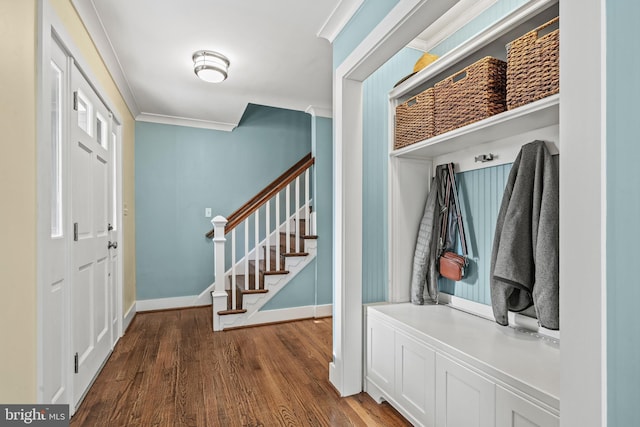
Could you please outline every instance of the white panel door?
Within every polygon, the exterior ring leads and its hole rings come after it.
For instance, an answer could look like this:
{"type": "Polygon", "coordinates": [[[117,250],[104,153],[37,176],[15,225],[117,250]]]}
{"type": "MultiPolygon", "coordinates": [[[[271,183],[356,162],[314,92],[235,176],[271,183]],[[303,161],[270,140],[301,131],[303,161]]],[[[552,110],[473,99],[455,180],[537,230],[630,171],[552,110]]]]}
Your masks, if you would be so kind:
{"type": "Polygon", "coordinates": [[[495,384],[480,375],[442,355],[436,354],[436,426],[441,427],[495,427],[495,384]]]}
{"type": "Polygon", "coordinates": [[[558,417],[533,403],[497,385],[496,390],[496,427],[557,427],[560,425],[558,417]]]}
{"type": "Polygon", "coordinates": [[[396,365],[395,374],[395,397],[398,403],[404,407],[420,421],[424,426],[431,427],[435,425],[435,351],[428,347],[398,332],[395,337],[396,349],[395,361],[396,365]]]}
{"type": "Polygon", "coordinates": [[[69,153],[71,176],[71,205],[72,243],[71,330],[72,352],[74,356],[73,403],[77,405],[90,385],[108,356],[112,346],[111,296],[109,286],[110,261],[109,256],[109,225],[111,213],[109,192],[113,176],[109,161],[109,113],[75,65],[72,69],[72,89],[74,96],[71,117],[69,153]]]}

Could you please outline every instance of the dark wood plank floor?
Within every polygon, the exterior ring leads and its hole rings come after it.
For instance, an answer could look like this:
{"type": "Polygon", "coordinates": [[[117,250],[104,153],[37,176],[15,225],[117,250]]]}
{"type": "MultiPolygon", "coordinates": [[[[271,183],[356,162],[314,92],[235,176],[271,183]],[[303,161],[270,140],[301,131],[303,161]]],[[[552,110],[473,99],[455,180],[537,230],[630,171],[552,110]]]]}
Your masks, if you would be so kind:
{"type": "Polygon", "coordinates": [[[328,381],[328,366],[332,352],[332,319],[326,318],[212,333],[210,307],[202,307],[180,310],[138,314],[126,334],[119,342],[109,360],[71,421],[72,426],[357,426],[404,426],[411,425],[387,403],[379,405],[364,393],[341,399],[328,381]]]}

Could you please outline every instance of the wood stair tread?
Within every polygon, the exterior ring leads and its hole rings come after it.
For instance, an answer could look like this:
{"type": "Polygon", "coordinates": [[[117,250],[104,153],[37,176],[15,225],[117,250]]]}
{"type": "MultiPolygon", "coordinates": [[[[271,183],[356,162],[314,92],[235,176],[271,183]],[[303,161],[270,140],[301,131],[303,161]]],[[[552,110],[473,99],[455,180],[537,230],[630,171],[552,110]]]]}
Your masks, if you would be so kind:
{"type": "Polygon", "coordinates": [[[244,289],[238,288],[238,291],[242,293],[243,294],[257,294],[270,292],[266,289],[244,289]]]}
{"type": "Polygon", "coordinates": [[[245,309],[227,309],[229,310],[224,310],[220,311],[216,314],[221,315],[240,314],[245,313],[248,311],[245,309]]]}

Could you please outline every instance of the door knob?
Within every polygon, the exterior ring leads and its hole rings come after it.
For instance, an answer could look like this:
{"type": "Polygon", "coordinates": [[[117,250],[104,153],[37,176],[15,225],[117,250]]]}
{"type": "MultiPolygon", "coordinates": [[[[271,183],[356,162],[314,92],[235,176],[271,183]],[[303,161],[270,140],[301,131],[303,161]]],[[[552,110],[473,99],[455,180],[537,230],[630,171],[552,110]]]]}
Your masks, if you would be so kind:
{"type": "Polygon", "coordinates": [[[108,244],[108,249],[116,249],[118,245],[117,242],[113,242],[109,241],[108,244]]]}

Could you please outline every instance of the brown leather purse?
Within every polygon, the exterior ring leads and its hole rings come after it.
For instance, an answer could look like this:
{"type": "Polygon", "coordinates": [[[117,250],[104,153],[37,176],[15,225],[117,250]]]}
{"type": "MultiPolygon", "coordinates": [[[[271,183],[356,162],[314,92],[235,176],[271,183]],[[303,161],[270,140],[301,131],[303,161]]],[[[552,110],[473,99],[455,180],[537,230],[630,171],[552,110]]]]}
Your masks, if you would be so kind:
{"type": "Polygon", "coordinates": [[[464,272],[465,268],[467,262],[465,257],[452,252],[447,251],[442,254],[439,259],[439,271],[442,276],[451,280],[457,281],[461,280],[464,276],[464,272]]]}
{"type": "Polygon", "coordinates": [[[441,276],[454,281],[460,281],[464,276],[468,253],[462,217],[459,205],[453,167],[453,163],[449,163],[445,196],[445,205],[447,208],[444,215],[441,227],[441,242],[446,242],[446,235],[449,228],[448,221],[449,216],[448,211],[451,206],[455,208],[459,233],[463,254],[462,256],[454,252],[448,251],[444,251],[439,258],[439,272],[441,276]],[[453,198],[450,198],[451,194],[453,194],[453,198]]]}

